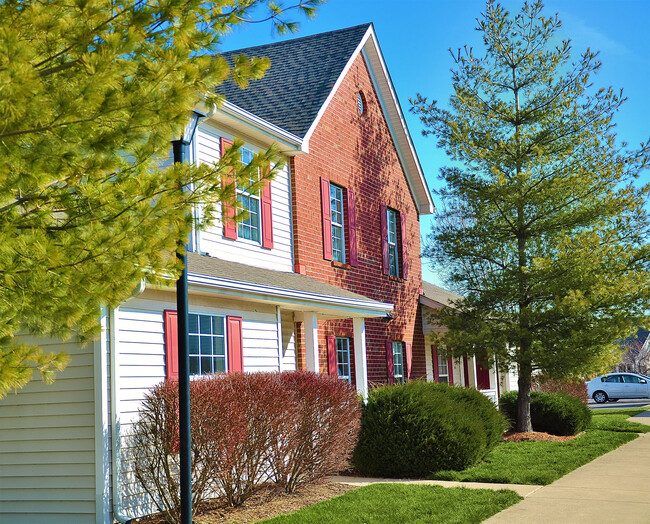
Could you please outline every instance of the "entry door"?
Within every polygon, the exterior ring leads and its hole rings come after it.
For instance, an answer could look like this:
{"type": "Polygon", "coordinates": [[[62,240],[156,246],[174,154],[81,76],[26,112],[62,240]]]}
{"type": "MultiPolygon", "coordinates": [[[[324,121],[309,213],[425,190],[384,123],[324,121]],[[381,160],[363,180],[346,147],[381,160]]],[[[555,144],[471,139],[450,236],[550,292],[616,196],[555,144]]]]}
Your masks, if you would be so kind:
{"type": "Polygon", "coordinates": [[[477,358],[476,364],[476,368],[477,386],[479,390],[490,389],[490,373],[488,365],[486,356],[482,356],[477,358]]]}

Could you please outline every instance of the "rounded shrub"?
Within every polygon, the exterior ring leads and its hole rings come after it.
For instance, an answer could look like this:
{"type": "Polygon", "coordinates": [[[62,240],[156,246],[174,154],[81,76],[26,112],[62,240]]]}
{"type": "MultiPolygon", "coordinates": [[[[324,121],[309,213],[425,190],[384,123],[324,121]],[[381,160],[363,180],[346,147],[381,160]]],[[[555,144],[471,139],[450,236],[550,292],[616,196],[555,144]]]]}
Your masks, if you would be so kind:
{"type": "Polygon", "coordinates": [[[362,474],[386,477],[400,477],[421,478],[442,470],[462,470],[476,463],[498,442],[506,426],[506,422],[489,400],[477,390],[466,390],[441,384],[416,381],[398,386],[386,386],[373,390],[362,410],[360,436],[353,455],[353,465],[362,474]]]}
{"type": "MultiPolygon", "coordinates": [[[[531,419],[533,430],[561,436],[574,435],[586,429],[591,421],[592,414],[588,407],[580,399],[561,393],[546,393],[531,391],[531,419]]],[[[511,426],[515,428],[517,417],[517,398],[519,394],[515,391],[503,393],[499,402],[500,410],[510,422],[511,426]]]]}

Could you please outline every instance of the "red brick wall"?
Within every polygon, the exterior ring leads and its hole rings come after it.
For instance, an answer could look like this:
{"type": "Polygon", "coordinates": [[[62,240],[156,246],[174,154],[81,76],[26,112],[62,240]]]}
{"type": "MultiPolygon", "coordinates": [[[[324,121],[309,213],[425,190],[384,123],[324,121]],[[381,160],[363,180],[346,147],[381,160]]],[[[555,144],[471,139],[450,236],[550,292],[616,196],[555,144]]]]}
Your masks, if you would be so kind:
{"type": "MultiPolygon", "coordinates": [[[[418,304],[421,277],[419,216],[363,57],[359,55],[338,89],[310,140],[309,153],[292,159],[291,170],[295,261],[306,275],[379,301],[395,303],[394,320],[387,322],[381,319],[366,319],[366,329],[369,381],[377,383],[385,382],[387,378],[385,343],[387,338],[413,343],[413,377],[425,376],[424,340],[418,304]],[[341,187],[354,189],[356,196],[358,267],[337,267],[323,258],[320,183],[321,175],[341,187]],[[408,281],[383,275],[380,217],[380,203],[405,214],[407,223],[408,281]],[[357,110],[357,94],[361,89],[366,99],[366,113],[360,116],[357,110]]],[[[321,370],[326,373],[327,365],[325,339],[327,335],[352,336],[352,321],[319,322],[320,338],[321,370]]]]}

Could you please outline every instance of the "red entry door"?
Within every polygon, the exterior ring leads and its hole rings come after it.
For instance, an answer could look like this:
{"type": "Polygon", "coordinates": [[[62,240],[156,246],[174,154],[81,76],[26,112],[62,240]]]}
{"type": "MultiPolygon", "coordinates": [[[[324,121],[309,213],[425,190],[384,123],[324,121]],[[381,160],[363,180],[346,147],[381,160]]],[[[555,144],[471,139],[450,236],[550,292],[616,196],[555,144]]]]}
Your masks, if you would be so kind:
{"type": "Polygon", "coordinates": [[[476,368],[477,386],[479,390],[490,389],[490,373],[488,365],[486,356],[477,357],[476,364],[476,368]]]}

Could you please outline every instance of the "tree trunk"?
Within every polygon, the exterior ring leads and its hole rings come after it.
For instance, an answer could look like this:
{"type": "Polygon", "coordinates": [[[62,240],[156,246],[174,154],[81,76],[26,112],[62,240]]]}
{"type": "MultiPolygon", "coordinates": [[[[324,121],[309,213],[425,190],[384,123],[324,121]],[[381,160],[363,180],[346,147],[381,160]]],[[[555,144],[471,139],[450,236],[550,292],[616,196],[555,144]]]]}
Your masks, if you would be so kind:
{"type": "Polygon", "coordinates": [[[528,362],[524,363],[520,363],[519,369],[518,384],[517,418],[516,427],[516,432],[529,432],[533,431],[531,420],[530,411],[531,380],[532,368],[531,363],[528,362]]]}

